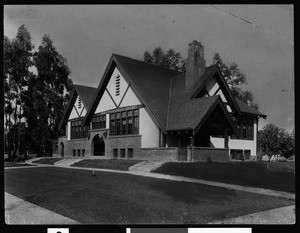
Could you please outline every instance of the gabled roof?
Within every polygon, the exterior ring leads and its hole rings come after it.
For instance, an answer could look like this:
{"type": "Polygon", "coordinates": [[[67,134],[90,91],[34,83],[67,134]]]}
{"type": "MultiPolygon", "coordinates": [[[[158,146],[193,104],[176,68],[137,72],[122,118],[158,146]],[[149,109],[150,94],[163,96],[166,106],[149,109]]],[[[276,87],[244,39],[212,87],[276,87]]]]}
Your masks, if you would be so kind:
{"type": "MultiPolygon", "coordinates": [[[[90,101],[91,105],[88,110],[84,120],[83,125],[87,124],[95,111],[100,101],[111,76],[116,66],[139,100],[145,107],[145,109],[156,125],[160,129],[164,132],[171,129],[179,128],[178,121],[173,120],[177,113],[178,118],[184,111],[192,106],[197,109],[186,113],[193,115],[194,111],[201,115],[205,115],[207,112],[206,106],[209,110],[213,104],[220,103],[221,108],[225,108],[220,98],[214,97],[208,98],[194,99],[205,86],[212,77],[216,77],[221,87],[225,89],[224,94],[234,111],[240,114],[242,108],[250,113],[252,112],[241,104],[238,105],[218,67],[214,65],[206,68],[206,72],[190,91],[185,91],[185,73],[183,73],[154,65],[116,54],[112,54],[108,64],[97,89],[93,97],[90,101]]],[[[190,123],[185,122],[179,127],[191,127],[190,123]]],[[[201,120],[201,116],[195,119],[201,120]]]]}
{"type": "Polygon", "coordinates": [[[68,119],[69,116],[72,110],[77,97],[79,95],[82,101],[84,106],[86,109],[87,112],[92,103],[92,99],[95,94],[96,90],[96,88],[87,86],[79,85],[75,84],[69,101],[67,107],[66,107],[62,118],[60,124],[59,129],[60,129],[67,123],[68,119]]]}
{"type": "Polygon", "coordinates": [[[264,118],[265,120],[267,116],[264,114],[260,112],[256,109],[254,107],[250,106],[246,103],[237,98],[235,98],[238,105],[242,113],[243,113],[259,116],[264,118]]]}
{"type": "Polygon", "coordinates": [[[206,85],[212,77],[216,77],[219,82],[218,83],[227,91],[223,92],[223,93],[231,106],[232,108],[233,106],[234,111],[240,114],[240,110],[230,89],[218,66],[216,65],[212,65],[210,70],[205,73],[204,75],[198,82],[195,86],[196,88],[193,89],[193,93],[191,97],[191,98],[195,98],[202,90],[206,85]]]}
{"type": "Polygon", "coordinates": [[[120,72],[130,86],[140,102],[146,106],[146,110],[156,124],[158,128],[162,128],[163,132],[165,130],[167,119],[167,115],[170,78],[175,75],[180,74],[180,72],[150,64],[120,55],[113,54],[111,58],[104,74],[98,87],[90,108],[86,115],[85,125],[95,110],[101,98],[113,70],[117,65],[120,72]]]}
{"type": "Polygon", "coordinates": [[[220,106],[220,108],[223,113],[225,119],[224,119],[231,128],[231,132],[232,130],[238,136],[238,132],[236,127],[224,106],[220,96],[216,95],[217,96],[206,97],[193,99],[189,99],[184,101],[178,106],[177,110],[173,112],[169,119],[167,131],[186,130],[193,130],[196,134],[200,127],[210,115],[214,109],[218,106],[220,106]]]}

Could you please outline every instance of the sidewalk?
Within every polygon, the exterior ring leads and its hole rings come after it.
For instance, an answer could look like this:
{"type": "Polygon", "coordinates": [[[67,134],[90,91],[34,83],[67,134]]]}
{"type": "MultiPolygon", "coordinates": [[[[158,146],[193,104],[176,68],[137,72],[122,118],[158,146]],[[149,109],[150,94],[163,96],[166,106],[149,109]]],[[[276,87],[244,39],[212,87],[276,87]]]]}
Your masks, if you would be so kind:
{"type": "Polygon", "coordinates": [[[238,218],[227,219],[210,223],[211,224],[295,224],[295,205],[284,207],[283,207],[266,211],[250,214],[244,216],[236,217],[238,218]]]}
{"type": "Polygon", "coordinates": [[[73,220],[38,206],[23,200],[19,198],[5,192],[5,223],[8,224],[15,224],[13,225],[20,224],[80,224],[73,220]]]}

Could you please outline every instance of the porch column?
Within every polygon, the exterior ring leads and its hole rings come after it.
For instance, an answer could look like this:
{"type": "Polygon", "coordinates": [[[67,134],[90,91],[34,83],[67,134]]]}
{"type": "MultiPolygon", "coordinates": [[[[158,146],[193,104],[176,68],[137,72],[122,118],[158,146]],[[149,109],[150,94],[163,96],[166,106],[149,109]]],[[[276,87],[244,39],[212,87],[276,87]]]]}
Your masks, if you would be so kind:
{"type": "Polygon", "coordinates": [[[228,131],[226,128],[224,131],[224,148],[228,148],[228,131]]]}

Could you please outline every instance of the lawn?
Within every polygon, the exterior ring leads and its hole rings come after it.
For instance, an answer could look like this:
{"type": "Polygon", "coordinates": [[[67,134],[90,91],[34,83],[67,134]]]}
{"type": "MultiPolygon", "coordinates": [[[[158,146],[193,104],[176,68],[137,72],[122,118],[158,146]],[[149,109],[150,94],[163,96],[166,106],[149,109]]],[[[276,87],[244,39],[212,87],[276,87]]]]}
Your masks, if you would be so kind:
{"type": "Polygon", "coordinates": [[[240,163],[242,162],[222,163],[204,163],[200,162],[194,163],[181,163],[169,162],[152,172],[158,173],[188,177],[207,180],[254,187],[270,189],[295,193],[295,176],[294,171],[295,167],[295,163],[271,162],[248,162],[240,163]]]}
{"type": "Polygon", "coordinates": [[[180,182],[123,174],[96,171],[96,176],[91,176],[91,171],[52,167],[41,167],[33,169],[21,169],[5,170],[5,191],[13,195],[84,224],[163,224],[206,223],[227,218],[235,217],[251,213],[294,204],[294,201],[280,198],[231,190],[222,188],[184,182],[180,182]]]}
{"type": "Polygon", "coordinates": [[[76,163],[70,166],[80,167],[97,168],[110,169],[119,170],[128,171],[130,167],[142,161],[140,160],[98,160],[92,159],[94,160],[83,160],[76,163]]]}
{"type": "Polygon", "coordinates": [[[32,163],[45,164],[55,165],[53,164],[55,163],[63,159],[64,158],[41,158],[41,159],[33,161],[32,163]]]}
{"type": "Polygon", "coordinates": [[[33,165],[22,163],[8,162],[4,162],[4,166],[7,167],[13,167],[28,166],[36,166],[34,165],[33,165]]]}

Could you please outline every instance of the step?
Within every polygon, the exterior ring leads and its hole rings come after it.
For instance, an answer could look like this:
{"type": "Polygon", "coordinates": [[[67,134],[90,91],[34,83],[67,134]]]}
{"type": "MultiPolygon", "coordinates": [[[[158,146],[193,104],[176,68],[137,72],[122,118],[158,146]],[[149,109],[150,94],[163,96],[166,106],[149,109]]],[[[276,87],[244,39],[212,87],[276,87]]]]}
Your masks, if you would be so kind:
{"type": "Polygon", "coordinates": [[[129,168],[130,171],[136,171],[147,172],[151,172],[151,171],[156,169],[161,166],[166,162],[164,161],[144,161],[129,168]]]}
{"type": "Polygon", "coordinates": [[[54,164],[54,165],[59,166],[71,166],[71,165],[80,161],[84,159],[83,158],[79,159],[79,158],[74,159],[72,158],[66,158],[64,159],[59,161],[54,164]]]}

